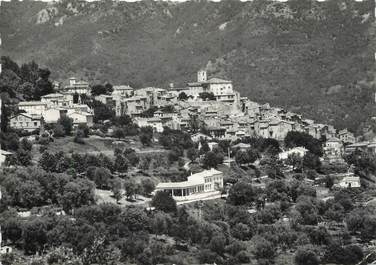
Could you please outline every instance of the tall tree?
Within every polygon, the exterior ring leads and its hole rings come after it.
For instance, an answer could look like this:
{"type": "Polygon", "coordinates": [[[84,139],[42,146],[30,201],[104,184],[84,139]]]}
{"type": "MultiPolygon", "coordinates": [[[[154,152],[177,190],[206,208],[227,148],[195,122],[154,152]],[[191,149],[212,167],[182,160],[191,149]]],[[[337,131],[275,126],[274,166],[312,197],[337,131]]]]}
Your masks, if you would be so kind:
{"type": "Polygon", "coordinates": [[[93,85],[91,89],[91,92],[92,96],[96,96],[104,94],[106,94],[107,90],[105,86],[103,85],[97,84],[99,85],[93,85]]]}
{"type": "Polygon", "coordinates": [[[175,200],[166,192],[162,191],[158,191],[153,198],[151,202],[151,206],[152,206],[159,210],[166,212],[176,212],[177,208],[177,206],[175,200]]]}
{"type": "Polygon", "coordinates": [[[51,73],[50,70],[46,69],[39,69],[38,74],[39,74],[39,78],[36,83],[35,88],[36,99],[40,99],[41,96],[54,92],[52,82],[48,80],[51,73]]]}
{"type": "Polygon", "coordinates": [[[73,120],[67,116],[63,116],[58,119],[57,124],[60,124],[63,128],[66,135],[70,135],[72,131],[73,127],[73,120]]]}

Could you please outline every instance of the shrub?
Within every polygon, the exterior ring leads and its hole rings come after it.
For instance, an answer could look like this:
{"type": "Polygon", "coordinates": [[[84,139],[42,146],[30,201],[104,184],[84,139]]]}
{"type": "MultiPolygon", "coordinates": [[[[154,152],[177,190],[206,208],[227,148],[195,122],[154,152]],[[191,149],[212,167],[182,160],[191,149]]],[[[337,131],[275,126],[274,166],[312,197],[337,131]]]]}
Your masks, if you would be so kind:
{"type": "Polygon", "coordinates": [[[76,134],[74,138],[74,142],[80,144],[85,144],[85,141],[83,139],[85,136],[83,131],[81,130],[77,130],[76,134]]]}
{"type": "Polygon", "coordinates": [[[320,263],[319,259],[316,254],[312,249],[308,248],[302,248],[297,250],[294,260],[296,265],[319,265],[320,263]]]}
{"type": "Polygon", "coordinates": [[[56,124],[54,127],[53,131],[54,137],[64,137],[66,133],[63,126],[60,124],[56,124]]]}
{"type": "Polygon", "coordinates": [[[39,150],[40,153],[43,153],[48,149],[47,146],[43,145],[40,145],[39,150]]]}
{"type": "Polygon", "coordinates": [[[141,182],[141,184],[143,188],[144,195],[148,196],[154,191],[155,187],[155,186],[154,182],[150,179],[143,179],[141,182]]]}
{"type": "Polygon", "coordinates": [[[256,244],[255,249],[255,255],[257,259],[273,259],[276,253],[275,250],[276,252],[275,248],[272,243],[265,239],[265,238],[260,237],[255,240],[256,244]]]}
{"type": "Polygon", "coordinates": [[[89,127],[85,124],[79,124],[78,128],[76,129],[82,132],[82,137],[86,138],[88,137],[90,132],[89,127]]]}

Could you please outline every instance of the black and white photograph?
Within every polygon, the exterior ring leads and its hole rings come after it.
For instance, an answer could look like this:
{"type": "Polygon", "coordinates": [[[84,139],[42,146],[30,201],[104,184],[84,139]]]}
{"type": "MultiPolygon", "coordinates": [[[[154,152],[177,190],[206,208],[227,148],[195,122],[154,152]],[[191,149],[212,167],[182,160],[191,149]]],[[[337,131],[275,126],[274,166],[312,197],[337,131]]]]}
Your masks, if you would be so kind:
{"type": "Polygon", "coordinates": [[[376,265],[376,0],[59,0],[0,0],[0,265],[376,265]]]}

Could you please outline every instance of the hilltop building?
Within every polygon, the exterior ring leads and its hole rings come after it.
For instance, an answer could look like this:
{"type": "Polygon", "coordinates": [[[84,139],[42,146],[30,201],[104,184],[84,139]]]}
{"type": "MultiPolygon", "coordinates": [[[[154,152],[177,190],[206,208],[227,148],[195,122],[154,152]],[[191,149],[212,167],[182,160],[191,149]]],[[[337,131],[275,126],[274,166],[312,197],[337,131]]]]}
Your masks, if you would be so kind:
{"type": "Polygon", "coordinates": [[[361,177],[357,176],[353,175],[354,176],[347,176],[345,177],[339,182],[338,186],[341,188],[359,188],[361,187],[360,178],[361,177]]]}
{"type": "Polygon", "coordinates": [[[240,102],[240,95],[238,92],[234,91],[232,81],[216,78],[207,79],[207,72],[203,70],[199,70],[197,74],[197,82],[191,82],[187,84],[188,88],[185,92],[188,95],[196,99],[200,96],[200,94],[204,92],[213,93],[217,101],[227,102],[231,104],[240,102]]]}
{"type": "Polygon", "coordinates": [[[57,122],[62,116],[67,114],[67,109],[57,107],[53,107],[46,110],[43,115],[44,121],[47,124],[52,124],[57,123],[57,122]]]}
{"type": "Polygon", "coordinates": [[[128,97],[132,97],[134,94],[134,89],[128,85],[116,85],[118,86],[113,86],[113,90],[112,95],[118,95],[128,97]]]}
{"type": "Polygon", "coordinates": [[[92,127],[93,125],[93,115],[94,114],[83,111],[75,110],[70,110],[67,112],[67,116],[73,120],[73,127],[75,127],[75,128],[82,124],[85,125],[89,126],[87,127],[92,127]]]}
{"type": "Polygon", "coordinates": [[[42,116],[37,114],[24,113],[20,113],[10,118],[10,126],[15,129],[25,130],[30,132],[39,129],[43,120],[42,121],[42,116]]]}
{"type": "Polygon", "coordinates": [[[352,144],[355,143],[355,139],[354,134],[350,132],[346,129],[342,129],[344,130],[340,130],[338,134],[338,138],[344,143],[348,143],[352,144]]]}
{"type": "Polygon", "coordinates": [[[93,125],[93,110],[87,105],[74,103],[74,95],[64,92],[60,93],[53,93],[42,96],[40,101],[29,101],[19,102],[18,109],[24,112],[12,117],[11,118],[10,126],[15,129],[23,129],[29,131],[33,131],[41,126],[42,123],[56,123],[62,116],[66,115],[74,120],[74,125],[85,124],[89,127],[93,125]]]}
{"type": "Polygon", "coordinates": [[[46,102],[38,101],[27,101],[23,102],[20,102],[18,105],[19,110],[21,110],[31,115],[43,115],[43,114],[47,109],[47,104],[46,102]]]}
{"type": "Polygon", "coordinates": [[[116,100],[115,106],[116,116],[121,116],[126,114],[132,116],[137,116],[144,112],[145,111],[151,106],[147,96],[132,96],[134,97],[124,98],[119,99],[121,100],[116,100]]]}
{"type": "Polygon", "coordinates": [[[103,94],[101,95],[95,96],[95,100],[96,100],[102,103],[103,104],[113,107],[115,106],[114,96],[112,95],[107,95],[103,94]]]}
{"type": "Polygon", "coordinates": [[[376,154],[376,141],[375,139],[372,141],[366,141],[354,143],[346,146],[345,149],[345,153],[348,154],[349,154],[358,150],[360,151],[367,152],[374,154],[376,154]]]}
{"type": "Polygon", "coordinates": [[[51,93],[53,94],[48,94],[41,97],[41,103],[46,103],[48,108],[49,107],[53,106],[56,107],[68,107],[73,105],[73,95],[69,94],[55,93],[51,93]]]}
{"type": "MultiPolygon", "coordinates": [[[[150,87],[133,90],[125,88],[122,90],[119,88],[112,93],[112,99],[114,103],[115,108],[116,116],[126,115],[135,116],[139,116],[143,112],[153,106],[160,107],[171,105],[175,104],[177,100],[177,96],[173,93],[164,89],[160,88],[150,87]]],[[[109,102],[108,98],[105,100],[109,102]]],[[[104,99],[100,100],[103,102],[104,99]]]]}
{"type": "Polygon", "coordinates": [[[339,139],[335,137],[328,139],[325,143],[323,148],[324,150],[324,159],[330,162],[342,162],[343,160],[342,155],[343,157],[344,151],[344,147],[343,142],[339,139]]]}
{"type": "Polygon", "coordinates": [[[344,173],[332,174],[331,177],[333,177],[336,179],[336,183],[334,186],[334,187],[341,188],[360,188],[361,186],[361,184],[360,177],[356,175],[352,172],[346,172],[348,173],[344,173]]]}
{"type": "Polygon", "coordinates": [[[69,85],[66,86],[60,90],[60,92],[68,94],[73,95],[76,97],[74,100],[75,103],[78,103],[80,100],[81,102],[81,95],[89,95],[91,94],[91,90],[88,82],[80,80],[80,81],[76,78],[75,77],[71,77],[69,80],[69,85]]]}
{"type": "Polygon", "coordinates": [[[164,130],[164,126],[168,126],[168,124],[164,121],[161,119],[157,117],[147,118],[143,118],[137,117],[136,119],[135,117],[135,122],[140,128],[145,127],[149,127],[153,128],[154,132],[162,133],[164,130]]]}

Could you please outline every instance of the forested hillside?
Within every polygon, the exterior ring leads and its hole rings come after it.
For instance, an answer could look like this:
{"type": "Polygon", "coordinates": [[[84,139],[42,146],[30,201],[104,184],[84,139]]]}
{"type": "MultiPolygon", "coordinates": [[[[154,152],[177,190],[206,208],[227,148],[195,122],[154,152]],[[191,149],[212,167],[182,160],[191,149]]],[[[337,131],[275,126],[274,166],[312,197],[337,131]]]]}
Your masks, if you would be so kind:
{"type": "Polygon", "coordinates": [[[50,69],[52,78],[62,81],[73,75],[97,82],[109,81],[114,84],[129,84],[135,87],[148,86],[166,87],[171,81],[177,86],[183,86],[186,82],[195,79],[195,71],[202,67],[206,67],[210,75],[232,79],[237,90],[252,100],[270,103],[275,106],[282,106],[319,121],[331,123],[340,128],[347,126],[355,132],[364,120],[375,113],[373,74],[374,70],[372,49],[373,41],[373,1],[333,0],[322,2],[307,0],[292,0],[287,3],[259,0],[251,2],[223,1],[218,3],[203,1],[192,1],[181,3],[146,1],[133,3],[108,1],[90,2],[65,0],[54,4],[27,1],[2,3],[0,21],[3,44],[1,54],[9,56],[19,63],[34,61],[50,69]]]}

